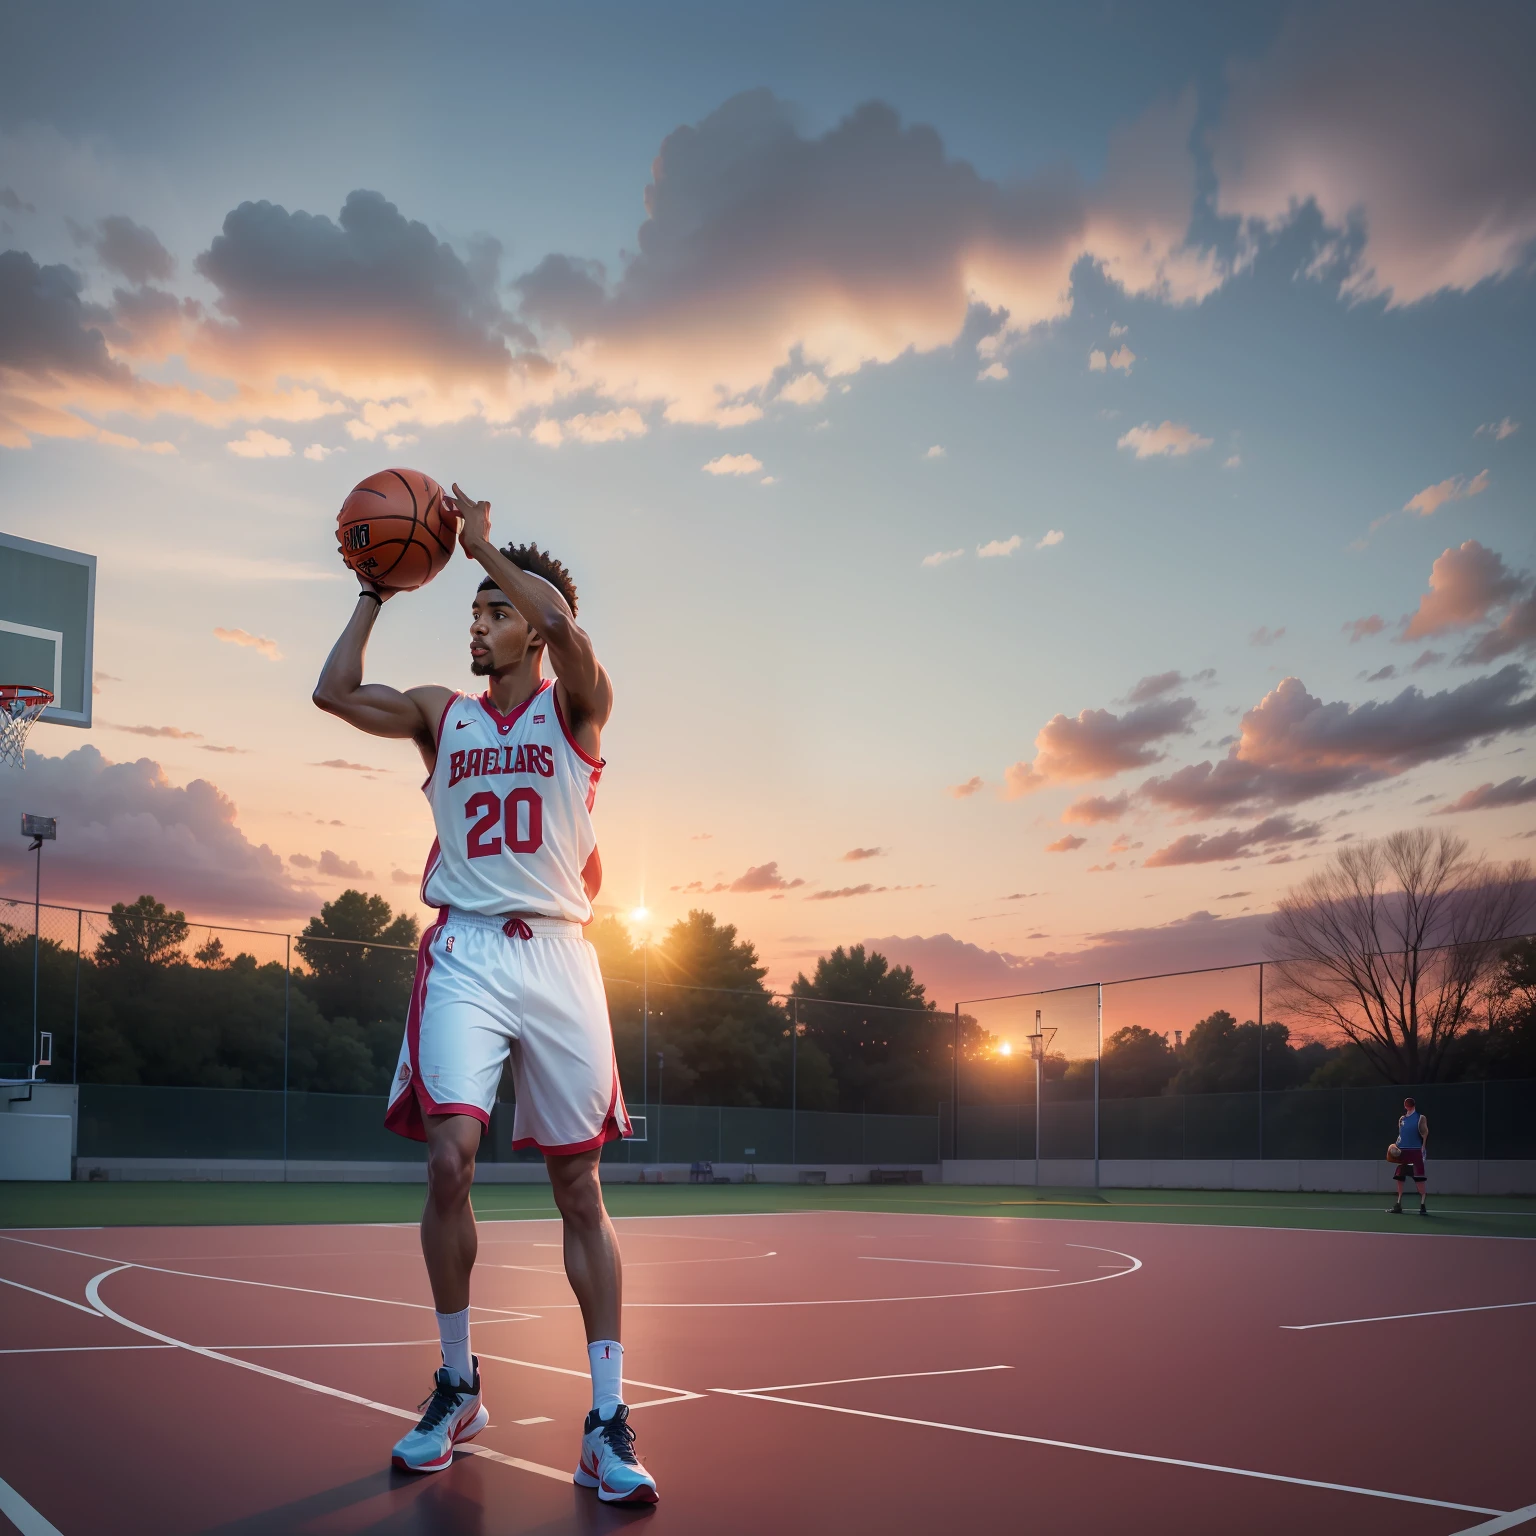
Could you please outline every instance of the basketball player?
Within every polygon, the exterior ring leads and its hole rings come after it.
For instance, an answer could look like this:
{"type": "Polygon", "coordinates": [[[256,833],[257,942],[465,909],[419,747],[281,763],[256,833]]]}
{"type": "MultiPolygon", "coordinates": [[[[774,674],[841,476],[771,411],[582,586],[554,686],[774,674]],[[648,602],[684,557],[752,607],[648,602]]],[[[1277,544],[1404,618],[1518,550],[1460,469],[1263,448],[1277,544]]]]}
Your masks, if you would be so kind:
{"type": "Polygon", "coordinates": [[[490,504],[467,498],[456,485],[448,509],[460,519],[459,544],[486,572],[474,599],[469,634],[470,671],[488,679],[487,691],[475,698],[437,685],[397,690],[363,682],[364,645],[390,593],[363,579],[357,607],[325,665],[313,697],[319,707],[374,735],[414,740],[429,770],[424,787],[438,831],[423,878],[422,899],[440,912],[422,938],[405,1036],[386,1114],[389,1129],[428,1144],[428,1191],[420,1236],[437,1315],[443,1361],[422,1419],[393,1449],[393,1466],[411,1472],[441,1471],[451,1464],[454,1446],[473,1437],[490,1422],[469,1340],[470,1277],[478,1246],[470,1195],[476,1156],[509,1055],[517,1094],[512,1145],[542,1151],[563,1223],[565,1269],[584,1318],[593,1388],[575,1480],[606,1502],[656,1502],[656,1483],[636,1457],[622,1394],[621,1260],[598,1180],[601,1146],[629,1131],[596,953],[582,935],[601,876],[590,811],[601,769],[600,736],[612,709],[612,685],[576,615],[576,591],[567,569],[532,544],[496,549],[490,539],[490,504]],[[546,651],[558,680],[541,676],[546,651]]]}

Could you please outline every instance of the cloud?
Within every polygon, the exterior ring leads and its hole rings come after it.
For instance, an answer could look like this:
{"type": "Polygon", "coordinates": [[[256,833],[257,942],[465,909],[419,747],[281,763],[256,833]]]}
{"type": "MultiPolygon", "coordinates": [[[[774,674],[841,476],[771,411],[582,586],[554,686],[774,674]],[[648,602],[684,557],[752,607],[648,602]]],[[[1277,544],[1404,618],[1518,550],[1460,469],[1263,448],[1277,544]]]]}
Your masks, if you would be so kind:
{"type": "Polygon", "coordinates": [[[1536,590],[1511,606],[1498,626],[1479,637],[1456,658],[1459,664],[1481,664],[1515,652],[1536,649],[1536,590]]]}
{"type": "Polygon", "coordinates": [[[344,453],[346,449],[337,447],[327,447],[317,442],[311,444],[303,450],[303,457],[307,460],[319,462],[336,453],[344,453]]]}
{"type": "Polygon", "coordinates": [[[343,859],[334,851],[328,849],[322,851],[318,861],[318,872],[323,876],[339,879],[374,879],[373,873],[363,870],[356,862],[343,859]]]}
{"type": "Polygon", "coordinates": [[[1481,425],[1475,430],[1474,436],[1489,435],[1493,437],[1495,441],[1502,441],[1520,431],[1520,423],[1514,421],[1507,416],[1501,420],[1481,425]]]}
{"type": "Polygon", "coordinates": [[[1361,640],[1381,633],[1385,627],[1385,622],[1379,615],[1372,615],[1347,622],[1342,627],[1342,632],[1349,635],[1351,645],[1361,640]]]}
{"type": "Polygon", "coordinates": [[[1296,823],[1289,815],[1276,815],[1246,829],[1234,828],[1219,835],[1187,834],[1149,855],[1143,863],[1148,868],[1226,861],[1259,852],[1271,852],[1288,843],[1313,838],[1321,834],[1321,827],[1312,823],[1296,823]]]}
{"type": "Polygon", "coordinates": [[[1065,535],[1062,530],[1050,530],[1034,545],[1037,551],[1056,546],[1064,541],[1065,535]]]}
{"type": "Polygon", "coordinates": [[[1063,811],[1061,819],[1064,823],[1073,823],[1090,825],[1118,820],[1130,806],[1130,795],[1126,793],[1114,797],[1096,796],[1084,796],[1074,801],[1063,811]]]}
{"type": "MultiPolygon", "coordinates": [[[[555,255],[518,280],[524,319],[572,338],[560,361],[579,384],[615,396],[662,400],[669,421],[716,422],[793,362],[834,378],[913,350],[927,353],[956,342],[977,304],[1005,318],[1012,335],[1067,313],[1074,264],[1087,256],[1128,291],[1174,302],[1194,301],[1218,285],[1215,259],[1185,246],[1196,181],[1188,144],[1194,120],[1194,95],[1159,104],[1111,136],[1102,181],[1088,188],[1058,167],[1006,185],[983,178],[968,162],[950,158],[932,127],[905,124],[889,105],[869,101],[819,136],[800,133],[793,110],[762,88],[736,95],[700,121],[670,132],[654,160],[644,222],[616,281],[596,263],[555,255]]],[[[1007,377],[1003,362],[991,357],[984,376],[1007,377]]]]}
{"type": "Polygon", "coordinates": [[[825,398],[827,391],[826,382],[814,373],[805,372],[790,380],[778,393],[777,398],[792,404],[809,404],[818,403],[825,398]]]}
{"type": "Polygon", "coordinates": [[[1364,679],[1368,682],[1376,682],[1390,680],[1396,677],[1397,669],[1394,665],[1388,664],[1378,669],[1364,679]]]}
{"type": "Polygon", "coordinates": [[[1175,735],[1187,734],[1198,709],[1191,698],[1181,698],[1147,702],[1118,716],[1104,709],[1084,710],[1075,718],[1058,713],[1041,730],[1035,739],[1036,756],[1032,762],[1015,762],[1006,771],[1005,798],[1014,799],[1050,785],[1108,778],[1126,769],[1153,764],[1164,756],[1154,745],[1175,735]]]}
{"type": "Polygon", "coordinates": [[[1536,778],[1527,779],[1523,776],[1514,776],[1497,785],[1490,781],[1463,793],[1455,802],[1439,808],[1431,814],[1442,815],[1478,810],[1510,807],[1536,802],[1536,778]]]}
{"type": "Polygon", "coordinates": [[[242,629],[217,627],[213,631],[214,636],[222,642],[254,650],[271,661],[281,661],[282,655],[276,642],[266,637],[254,635],[242,629]]]}
{"type": "Polygon", "coordinates": [[[1070,833],[1045,846],[1045,851],[1049,853],[1061,853],[1073,851],[1085,845],[1087,839],[1070,833]]]}
{"type": "Polygon", "coordinates": [[[1134,705],[1143,703],[1172,690],[1183,684],[1184,680],[1183,674],[1175,669],[1161,673],[1143,676],[1127,695],[1127,702],[1134,705]]]}
{"type": "Polygon", "coordinates": [[[541,445],[553,448],[568,440],[589,444],[607,443],[646,435],[648,428],[644,418],[632,406],[603,412],[576,414],[562,421],[552,418],[541,419],[530,431],[529,436],[541,445]]]}
{"type": "MultiPolygon", "coordinates": [[[[236,805],[213,784],[200,778],[178,788],[154,760],[111,763],[94,747],[86,745],[58,758],[29,752],[27,772],[0,777],[0,818],[7,827],[18,824],[20,812],[43,804],[58,820],[58,840],[47,851],[50,899],[98,905],[147,893],[200,917],[267,918],[300,916],[312,910],[312,898],[291,882],[278,855],[267,844],[253,845],[239,826],[236,805]]],[[[0,841],[0,876],[19,888],[30,871],[23,841],[13,837],[0,841]]]]}
{"type": "Polygon", "coordinates": [[[1250,643],[1256,647],[1265,648],[1277,643],[1286,634],[1286,627],[1282,626],[1273,630],[1266,626],[1261,626],[1250,634],[1250,643]]]}
{"type": "Polygon", "coordinates": [[[398,885],[415,886],[420,883],[420,875],[396,868],[392,868],[390,875],[391,882],[398,885]]]}
{"type": "Polygon", "coordinates": [[[1434,561],[1429,578],[1429,592],[1422,596],[1417,611],[1406,621],[1398,640],[1405,642],[1426,638],[1481,623],[1495,609],[1522,589],[1525,583],[1505,566],[1501,556],[1472,539],[1455,548],[1448,548],[1434,561]]]}
{"type": "Polygon", "coordinates": [[[953,797],[959,799],[967,798],[976,794],[985,787],[985,781],[979,776],[974,776],[963,783],[949,787],[947,793],[953,797]]]}
{"type": "Polygon", "coordinates": [[[875,886],[867,883],[861,885],[836,889],[828,889],[815,892],[804,899],[812,901],[837,900],[884,892],[890,888],[883,886],[875,886]]]}
{"type": "Polygon", "coordinates": [[[1126,345],[1121,345],[1108,359],[1110,368],[1120,370],[1129,374],[1136,360],[1136,354],[1126,345]]]}
{"type": "Polygon", "coordinates": [[[926,567],[935,567],[961,557],[966,553],[963,548],[950,551],[938,551],[923,557],[922,564],[926,567]]]}
{"type": "Polygon", "coordinates": [[[977,381],[993,381],[1000,382],[1006,380],[1009,376],[1009,369],[1001,361],[994,361],[978,372],[977,381]]]}
{"type": "Polygon", "coordinates": [[[320,761],[310,765],[340,770],[357,771],[372,773],[384,772],[385,770],[337,758],[320,761]]]}
{"type": "Polygon", "coordinates": [[[762,463],[753,455],[749,453],[721,455],[702,466],[704,472],[717,476],[741,476],[759,473],[763,468],[762,463]]]}
{"type": "Polygon", "coordinates": [[[1181,457],[1212,446],[1212,439],[1200,435],[1187,425],[1166,420],[1155,427],[1149,422],[1130,429],[1118,439],[1117,447],[1133,449],[1137,460],[1158,456],[1181,457]]]}
{"type": "Polygon", "coordinates": [[[103,265],[137,285],[170,280],[175,270],[175,261],[154,233],[125,216],[113,215],[99,221],[92,244],[103,265]]]}
{"type": "Polygon", "coordinates": [[[1444,504],[1473,497],[1489,488],[1489,470],[1483,469],[1469,480],[1462,476],[1454,476],[1420,491],[1405,504],[1403,511],[1416,512],[1425,517],[1431,516],[1444,504]]]}
{"type": "Polygon", "coordinates": [[[858,862],[885,855],[887,850],[877,847],[873,848],[852,848],[840,857],[842,862],[858,862]]]}
{"type": "Polygon", "coordinates": [[[1294,9],[1262,58],[1229,65],[1224,115],[1210,137],[1218,213],[1277,231],[1313,203],[1334,237],[1323,253],[1343,268],[1342,290],[1352,300],[1386,296],[1389,305],[1412,304],[1444,289],[1464,291],[1483,281],[1524,270],[1536,228],[1536,168],[1528,149],[1536,139],[1536,113],[1522,64],[1530,55],[1529,14],[1520,6],[1480,8],[1475,26],[1454,6],[1393,7],[1294,9]]]}
{"type": "Polygon", "coordinates": [[[946,449],[941,445],[936,444],[929,447],[923,456],[926,460],[935,460],[944,458],[946,455],[946,449]]]}
{"type": "Polygon", "coordinates": [[[1436,651],[1432,649],[1425,649],[1414,661],[1408,669],[1413,672],[1417,672],[1438,664],[1445,660],[1445,653],[1436,651]]]}
{"type": "Polygon", "coordinates": [[[1227,457],[1223,462],[1223,469],[1235,469],[1241,467],[1243,461],[1240,454],[1234,453],[1227,457]]]}
{"type": "Polygon", "coordinates": [[[1536,694],[1527,694],[1528,676],[1521,666],[1510,664],[1498,672],[1429,696],[1410,686],[1391,699],[1352,706],[1344,702],[1326,703],[1308,693],[1299,679],[1288,677],[1242,718],[1240,738],[1223,760],[1189,765],[1164,778],[1148,779],[1138,793],[1154,803],[1196,818],[1240,811],[1289,807],[1315,797],[1355,789],[1398,775],[1424,763],[1453,756],[1474,743],[1536,726],[1536,694]]]}
{"type": "Polygon", "coordinates": [[[1016,534],[1005,540],[994,539],[976,548],[977,557],[983,559],[1009,556],[1021,547],[1022,538],[1016,534]]]}
{"type": "Polygon", "coordinates": [[[171,726],[125,725],[108,722],[103,722],[110,729],[126,733],[155,738],[164,738],[178,740],[203,740],[201,733],[185,730],[171,726]]]}
{"type": "Polygon", "coordinates": [[[750,868],[745,873],[730,883],[728,890],[735,893],[754,893],[771,890],[788,890],[804,885],[804,879],[786,880],[779,872],[777,860],[750,868]]]}
{"type": "Polygon", "coordinates": [[[1102,349],[1095,348],[1090,351],[1088,367],[1090,371],[1102,372],[1107,370],[1108,362],[1106,354],[1102,349]]]}
{"type": "Polygon", "coordinates": [[[253,428],[247,431],[243,438],[225,443],[227,449],[238,456],[249,458],[286,457],[292,455],[292,445],[289,439],[272,435],[265,431],[253,428]]]}

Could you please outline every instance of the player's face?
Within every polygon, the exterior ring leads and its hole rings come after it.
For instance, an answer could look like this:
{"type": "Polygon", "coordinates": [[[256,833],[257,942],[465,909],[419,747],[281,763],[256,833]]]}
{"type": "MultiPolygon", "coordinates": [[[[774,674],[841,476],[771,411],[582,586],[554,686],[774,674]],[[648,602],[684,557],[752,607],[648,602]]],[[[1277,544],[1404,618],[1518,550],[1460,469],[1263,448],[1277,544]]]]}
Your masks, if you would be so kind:
{"type": "Polygon", "coordinates": [[[526,622],[502,592],[495,588],[477,592],[473,605],[470,632],[470,657],[472,675],[485,676],[518,664],[525,658],[531,646],[539,643],[526,622]]]}

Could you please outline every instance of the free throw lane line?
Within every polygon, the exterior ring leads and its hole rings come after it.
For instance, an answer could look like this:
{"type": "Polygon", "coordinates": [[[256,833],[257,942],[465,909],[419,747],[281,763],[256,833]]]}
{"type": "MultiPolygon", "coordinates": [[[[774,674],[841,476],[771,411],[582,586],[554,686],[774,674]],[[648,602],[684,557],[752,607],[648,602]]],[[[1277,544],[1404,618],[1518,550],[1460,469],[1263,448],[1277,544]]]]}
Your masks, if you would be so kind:
{"type": "Polygon", "coordinates": [[[0,1478],[0,1513],[24,1536],[61,1536],[59,1530],[32,1506],[4,1480],[0,1478]]]}
{"type": "Polygon", "coordinates": [[[10,1286],[54,1301],[90,1315],[98,1317],[102,1314],[96,1312],[91,1308],[44,1290],[29,1286],[0,1276],[0,1284],[10,1286]]]}
{"type": "Polygon", "coordinates": [[[1493,1519],[1453,1534],[1453,1536],[1494,1536],[1499,1533],[1536,1520],[1536,1503],[1497,1517],[1493,1519]]]}
{"type": "Polygon", "coordinates": [[[1303,1325],[1279,1325],[1285,1331],[1303,1331],[1397,1320],[1402,1320],[1500,1310],[1514,1309],[1536,1306],[1536,1300],[1437,1310],[1333,1321],[1303,1325]]]}
{"type": "Polygon", "coordinates": [[[940,1265],[950,1267],[965,1267],[1022,1272],[1047,1273],[1060,1273],[1059,1269],[1052,1267],[1024,1266],[968,1261],[953,1261],[917,1258],[861,1255],[856,1257],[862,1261],[940,1265]]]}
{"type": "MultiPolygon", "coordinates": [[[[118,1313],[100,1298],[100,1286],[105,1279],[124,1270],[142,1266],[122,1264],[94,1276],[86,1288],[87,1297],[101,1315],[128,1329],[160,1342],[279,1381],[413,1422],[418,1419],[418,1410],[400,1408],[283,1372],[212,1349],[177,1339],[129,1319],[118,1313]]],[[[515,1458],[482,1447],[464,1446],[463,1451],[484,1456],[510,1466],[570,1484],[571,1472],[515,1458]]]]}
{"type": "MultiPolygon", "coordinates": [[[[644,1382],[634,1378],[626,1378],[626,1385],[642,1386],[672,1394],[665,1398],[633,1403],[626,1405],[633,1411],[639,1408],[700,1399],[706,1395],[660,1384],[644,1382]]],[[[480,1352],[476,1352],[478,1358],[587,1380],[590,1372],[480,1352]]]]}
{"type": "Polygon", "coordinates": [[[1430,1498],[1197,1461],[1107,1448],[1041,1437],[913,1418],[812,1402],[737,1389],[716,1388],[711,1390],[727,1395],[883,1421],[1106,1456],[1114,1458],[1224,1474],[1336,1492],[1360,1495],[1481,1515],[1500,1516],[1505,1511],[1430,1498]]]}
{"type": "Polygon", "coordinates": [[[806,1389],[824,1386],[904,1379],[909,1379],[990,1372],[1015,1369],[1011,1365],[997,1364],[977,1367],[899,1373],[770,1386],[739,1390],[745,1393],[767,1393],[806,1389]]]}

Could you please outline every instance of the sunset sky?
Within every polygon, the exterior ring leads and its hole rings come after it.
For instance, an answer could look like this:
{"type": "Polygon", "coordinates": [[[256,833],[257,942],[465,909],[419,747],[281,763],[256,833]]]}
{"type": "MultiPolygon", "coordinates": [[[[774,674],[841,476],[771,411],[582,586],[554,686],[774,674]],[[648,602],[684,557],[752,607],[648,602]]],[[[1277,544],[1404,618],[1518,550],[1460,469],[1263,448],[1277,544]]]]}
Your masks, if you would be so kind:
{"type": "MultiPolygon", "coordinates": [[[[1527,5],[574,5],[16,4],[0,30],[0,529],[98,555],[95,728],[38,727],[26,776],[0,769],[0,809],[58,815],[44,898],[100,904],[150,891],[196,916],[288,928],[349,884],[411,908],[431,832],[414,749],[365,737],[312,708],[309,690],[353,600],[335,548],[335,509],[364,474],[403,463],[491,500],[496,534],[546,544],[569,565],[617,697],[597,811],[609,908],[649,907],[656,932],[697,904],[741,926],[782,984],[832,944],[876,938],[948,1003],[964,994],[1258,957],[1268,909],[1340,842],[1419,825],[1454,830],[1498,860],[1532,853],[1536,813],[1536,13],[1527,5]]],[[[467,609],[479,572],[462,561],[384,610],[368,662],[372,680],[467,687],[467,609]]],[[[31,894],[23,842],[4,831],[0,890],[31,894]]]]}

